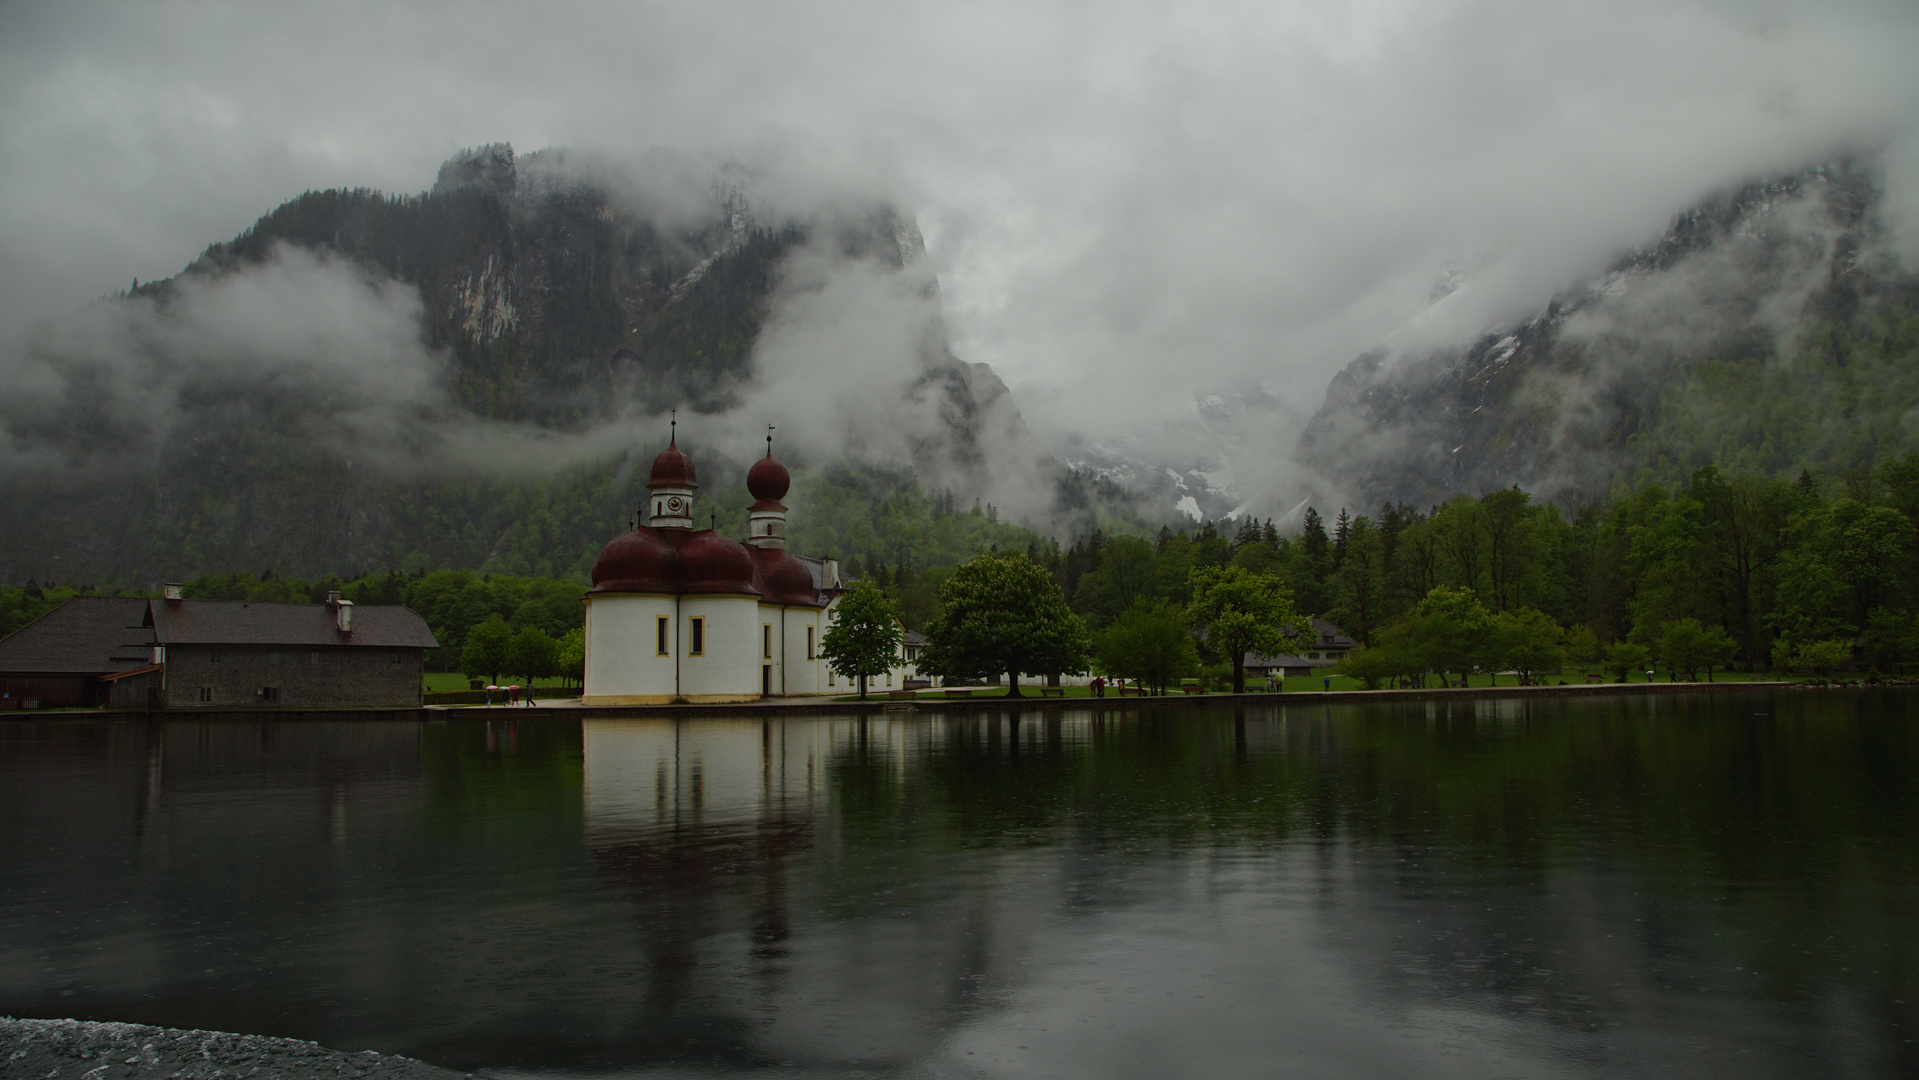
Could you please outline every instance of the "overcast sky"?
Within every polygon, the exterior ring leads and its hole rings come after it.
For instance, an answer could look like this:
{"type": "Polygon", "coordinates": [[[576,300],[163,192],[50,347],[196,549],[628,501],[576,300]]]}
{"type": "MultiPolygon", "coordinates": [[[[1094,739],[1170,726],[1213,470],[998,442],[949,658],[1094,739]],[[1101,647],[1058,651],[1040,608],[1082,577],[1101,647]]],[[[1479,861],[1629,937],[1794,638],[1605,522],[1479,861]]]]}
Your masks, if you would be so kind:
{"type": "Polygon", "coordinates": [[[1268,382],[1303,414],[1317,406],[1335,369],[1418,313],[1443,262],[1498,250],[1499,272],[1470,319],[1492,319],[1534,305],[1565,279],[1661,227],[1674,211],[1721,185],[1853,147],[1894,146],[1896,201],[1918,206],[1904,177],[1919,100],[1919,3],[1479,0],[869,3],[111,3],[64,1],[0,8],[0,332],[142,279],[164,276],[300,190],[349,184],[409,193],[429,187],[438,163],[459,147],[509,140],[520,152],[557,144],[621,154],[660,146],[763,165],[794,191],[856,189],[894,197],[922,222],[961,357],[995,364],[1042,432],[1144,430],[1191,413],[1194,391],[1268,382]]]}

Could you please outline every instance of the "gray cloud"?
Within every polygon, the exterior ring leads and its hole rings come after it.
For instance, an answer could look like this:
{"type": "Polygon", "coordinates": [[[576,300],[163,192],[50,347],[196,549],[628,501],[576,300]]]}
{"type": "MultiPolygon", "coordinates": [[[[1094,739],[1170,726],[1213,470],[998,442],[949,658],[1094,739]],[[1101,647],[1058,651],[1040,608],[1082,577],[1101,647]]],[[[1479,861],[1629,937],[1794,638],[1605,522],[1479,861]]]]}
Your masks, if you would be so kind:
{"type": "MultiPolygon", "coordinates": [[[[1919,181],[1911,117],[1919,116],[1919,14],[1907,3],[1550,3],[1378,0],[1337,6],[1248,1],[1173,6],[1115,3],[605,5],[92,3],[14,5],[0,50],[0,86],[10,117],[0,133],[0,328],[18,340],[33,320],[141,278],[163,276],[299,189],[346,184],[418,191],[453,149],[501,139],[627,161],[663,146],[744,169],[770,207],[819,205],[826,197],[886,196],[918,213],[960,358],[994,365],[1047,440],[1075,431],[1176,441],[1202,418],[1194,394],[1266,385],[1278,401],[1241,445],[1278,453],[1340,365],[1420,312],[1442,263],[1497,248],[1502,258],[1455,306],[1462,331],[1523,312],[1711,189],[1857,145],[1893,145],[1892,209],[1908,259],[1919,255],[1919,181]]],[[[830,305],[861,311],[857,274],[806,299],[761,350],[774,380],[835,332],[885,337],[898,326],[830,329],[816,318],[830,305]]]]}

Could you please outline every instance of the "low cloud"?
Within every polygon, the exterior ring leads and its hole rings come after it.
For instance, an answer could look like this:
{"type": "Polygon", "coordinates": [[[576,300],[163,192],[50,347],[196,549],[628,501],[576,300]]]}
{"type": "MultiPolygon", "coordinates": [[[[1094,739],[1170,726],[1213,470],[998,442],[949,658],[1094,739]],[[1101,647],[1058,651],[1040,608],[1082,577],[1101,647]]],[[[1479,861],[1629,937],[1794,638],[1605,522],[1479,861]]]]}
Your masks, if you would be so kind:
{"type": "MultiPolygon", "coordinates": [[[[991,364],[1015,391],[1043,444],[1128,435],[1178,448],[1204,394],[1270,387],[1280,404],[1235,435],[1256,455],[1287,444],[1339,368],[1421,312],[1443,266],[1495,249],[1501,262],[1452,305],[1458,334],[1525,313],[1712,190],[1857,148],[1892,147],[1889,198],[1900,251],[1919,264],[1918,9],[1878,0],[1634,0],[1606,5],[1508,0],[1378,0],[1344,5],[1228,0],[1191,4],[865,3],[691,5],[471,4],[454,11],[406,3],[282,4],[268,10],[197,0],[134,7],[76,0],[16,7],[0,47],[0,90],[10,106],[0,161],[0,336],[139,278],[164,276],[300,189],[338,185],[419,191],[451,151],[488,142],[567,147],[625,163],[667,147],[750,175],[770,207],[819,206],[826,192],[882,197],[918,216],[958,357],[991,364]]],[[[854,301],[852,281],[820,302],[854,301]]]]}

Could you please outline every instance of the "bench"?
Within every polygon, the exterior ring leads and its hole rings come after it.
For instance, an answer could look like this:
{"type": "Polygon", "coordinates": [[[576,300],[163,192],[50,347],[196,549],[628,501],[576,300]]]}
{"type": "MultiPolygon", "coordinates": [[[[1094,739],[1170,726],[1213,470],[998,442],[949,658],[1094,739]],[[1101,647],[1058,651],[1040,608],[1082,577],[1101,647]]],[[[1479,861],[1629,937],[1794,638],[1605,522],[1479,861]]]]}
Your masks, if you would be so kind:
{"type": "Polygon", "coordinates": [[[1038,688],[1039,692],[1042,697],[1064,697],[1066,694],[1066,688],[1062,686],[1058,687],[1050,686],[1042,686],[1038,688]]]}
{"type": "Polygon", "coordinates": [[[1603,683],[1605,678],[1601,675],[1587,674],[1584,679],[1588,683],[1603,683]]]}
{"type": "Polygon", "coordinates": [[[888,691],[888,697],[895,700],[909,700],[916,697],[915,691],[908,689],[896,689],[888,691]]]}
{"type": "Polygon", "coordinates": [[[1187,694],[1199,694],[1204,692],[1204,686],[1193,684],[1195,685],[1182,685],[1181,690],[1187,694]]]}
{"type": "Polygon", "coordinates": [[[970,697],[973,688],[949,688],[945,690],[945,695],[949,698],[963,698],[970,697]]]}
{"type": "Polygon", "coordinates": [[[1122,685],[1118,687],[1118,692],[1120,696],[1144,696],[1148,693],[1146,689],[1138,687],[1130,687],[1122,685]]]}

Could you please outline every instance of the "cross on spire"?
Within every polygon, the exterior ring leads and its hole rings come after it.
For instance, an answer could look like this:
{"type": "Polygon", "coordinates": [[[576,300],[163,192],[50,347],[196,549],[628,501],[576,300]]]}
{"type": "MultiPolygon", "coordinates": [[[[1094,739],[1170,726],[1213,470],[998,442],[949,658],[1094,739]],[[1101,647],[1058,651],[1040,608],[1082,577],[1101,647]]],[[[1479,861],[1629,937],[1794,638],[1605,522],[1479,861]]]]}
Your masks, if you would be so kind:
{"type": "Polygon", "coordinates": [[[767,456],[771,458],[771,450],[773,438],[774,425],[770,424],[767,427],[767,434],[766,438],[767,446],[767,456]]]}

